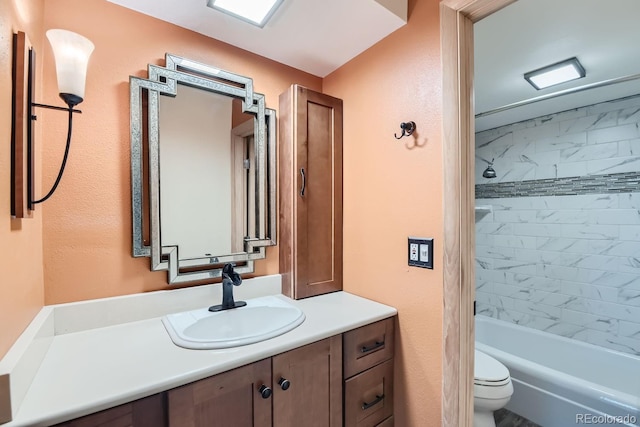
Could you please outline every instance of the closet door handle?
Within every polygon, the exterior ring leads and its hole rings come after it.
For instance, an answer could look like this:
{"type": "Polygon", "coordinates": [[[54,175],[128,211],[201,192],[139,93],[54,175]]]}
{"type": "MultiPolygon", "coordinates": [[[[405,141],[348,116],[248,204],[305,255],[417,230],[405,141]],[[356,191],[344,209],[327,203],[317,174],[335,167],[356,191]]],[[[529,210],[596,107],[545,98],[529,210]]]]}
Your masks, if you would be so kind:
{"type": "Polygon", "coordinates": [[[384,399],[384,394],[380,395],[376,395],[376,399],[369,403],[363,402],[362,407],[361,405],[362,410],[366,410],[372,407],[384,399]]]}
{"type": "Polygon", "coordinates": [[[306,177],[304,168],[301,168],[300,170],[302,181],[302,187],[300,193],[301,197],[305,197],[304,196],[306,185],[306,177]]]}

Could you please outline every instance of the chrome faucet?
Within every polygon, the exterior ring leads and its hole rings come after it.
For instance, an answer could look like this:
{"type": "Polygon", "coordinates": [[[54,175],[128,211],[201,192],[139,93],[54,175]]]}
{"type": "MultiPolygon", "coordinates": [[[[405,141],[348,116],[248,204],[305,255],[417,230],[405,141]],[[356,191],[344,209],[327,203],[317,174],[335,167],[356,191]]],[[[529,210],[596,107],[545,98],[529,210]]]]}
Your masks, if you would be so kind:
{"type": "Polygon", "coordinates": [[[242,283],[242,279],[240,275],[234,271],[234,264],[228,263],[223,267],[222,274],[222,287],[223,291],[222,304],[216,305],[209,307],[209,311],[215,312],[232,309],[245,306],[247,302],[241,301],[235,302],[233,295],[233,286],[238,286],[242,283]]]}

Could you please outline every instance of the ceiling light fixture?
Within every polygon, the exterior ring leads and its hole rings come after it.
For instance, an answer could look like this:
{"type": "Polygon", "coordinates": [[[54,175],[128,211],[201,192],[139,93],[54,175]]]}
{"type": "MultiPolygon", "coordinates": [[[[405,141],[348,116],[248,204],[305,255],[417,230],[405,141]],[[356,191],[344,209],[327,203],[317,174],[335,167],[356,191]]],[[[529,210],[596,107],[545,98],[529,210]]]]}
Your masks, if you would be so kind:
{"type": "Polygon", "coordinates": [[[535,89],[540,90],[552,86],[585,77],[587,73],[576,57],[568,59],[530,72],[524,74],[524,77],[535,89]]]}
{"type": "Polygon", "coordinates": [[[273,14],[283,0],[208,0],[207,6],[213,8],[262,28],[273,14]]]}

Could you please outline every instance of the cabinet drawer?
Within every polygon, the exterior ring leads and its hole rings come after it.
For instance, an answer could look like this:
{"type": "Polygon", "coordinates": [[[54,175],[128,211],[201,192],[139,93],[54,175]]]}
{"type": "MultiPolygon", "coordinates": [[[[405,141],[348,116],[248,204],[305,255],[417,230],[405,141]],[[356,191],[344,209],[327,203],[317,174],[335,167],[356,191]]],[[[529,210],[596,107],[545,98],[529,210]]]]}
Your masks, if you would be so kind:
{"type": "Polygon", "coordinates": [[[347,380],[345,384],[345,427],[373,427],[390,417],[393,413],[393,358],[347,380]]]}
{"type": "Polygon", "coordinates": [[[394,420],[393,416],[391,416],[380,423],[375,426],[377,427],[394,427],[394,420]]]}
{"type": "Polygon", "coordinates": [[[344,362],[344,377],[348,378],[393,357],[394,349],[394,318],[392,317],[345,333],[343,336],[344,362]]]}

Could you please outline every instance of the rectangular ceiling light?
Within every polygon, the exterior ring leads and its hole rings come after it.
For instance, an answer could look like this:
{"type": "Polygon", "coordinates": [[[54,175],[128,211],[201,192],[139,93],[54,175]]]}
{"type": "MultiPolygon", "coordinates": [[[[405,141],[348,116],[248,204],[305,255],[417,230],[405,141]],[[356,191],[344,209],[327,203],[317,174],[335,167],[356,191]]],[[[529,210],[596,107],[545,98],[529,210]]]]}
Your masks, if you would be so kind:
{"type": "Polygon", "coordinates": [[[235,17],[260,27],[263,27],[283,0],[208,0],[207,5],[212,8],[219,10],[227,14],[235,17]]]}
{"type": "Polygon", "coordinates": [[[539,90],[562,83],[585,77],[586,73],[585,70],[576,57],[553,64],[527,73],[523,76],[535,89],[539,90]]]}

